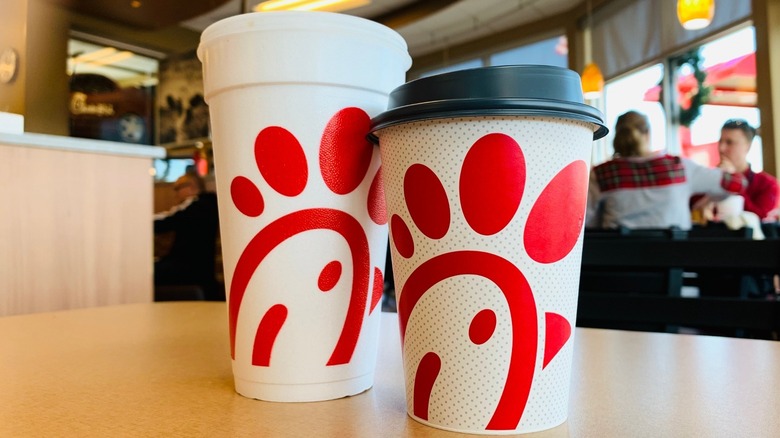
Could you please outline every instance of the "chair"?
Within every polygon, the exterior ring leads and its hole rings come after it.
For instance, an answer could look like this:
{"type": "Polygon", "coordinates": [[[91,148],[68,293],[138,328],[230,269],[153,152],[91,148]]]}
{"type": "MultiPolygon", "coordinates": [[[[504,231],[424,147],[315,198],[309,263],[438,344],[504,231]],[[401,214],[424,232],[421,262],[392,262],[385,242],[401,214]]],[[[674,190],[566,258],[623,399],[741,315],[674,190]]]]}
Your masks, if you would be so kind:
{"type": "Polygon", "coordinates": [[[672,296],[679,296],[683,283],[683,269],[677,268],[637,267],[631,268],[592,264],[587,261],[611,256],[609,254],[613,249],[609,242],[633,240],[651,241],[681,240],[687,238],[687,232],[675,227],[669,228],[638,229],[633,230],[622,227],[614,230],[594,229],[586,229],[584,235],[583,252],[588,254],[589,258],[583,260],[580,282],[580,291],[649,293],[654,294],[662,293],[672,296]]]}
{"type": "Polygon", "coordinates": [[[219,301],[226,301],[221,243],[221,235],[217,229],[214,245],[213,275],[203,276],[202,280],[198,282],[184,282],[176,284],[155,284],[154,289],[154,301],[167,301],[196,300],[219,301]]]}
{"type": "MultiPolygon", "coordinates": [[[[771,277],[766,274],[744,274],[737,272],[724,272],[719,268],[714,267],[710,269],[700,268],[686,276],[684,284],[698,288],[700,296],[726,297],[736,295],[744,298],[751,297],[763,297],[772,289],[771,277]]],[[[689,239],[722,239],[749,240],[753,239],[753,228],[745,227],[738,229],[731,229],[721,222],[710,222],[705,225],[694,225],[689,232],[689,239]]]]}
{"type": "Polygon", "coordinates": [[[186,285],[155,285],[154,292],[154,302],[177,301],[202,301],[206,299],[206,293],[202,286],[194,284],[190,284],[186,285]]]}
{"type": "MultiPolygon", "coordinates": [[[[748,336],[775,339],[780,325],[780,303],[772,298],[752,299],[740,296],[740,290],[733,286],[721,285],[725,296],[681,297],[672,283],[658,285],[642,284],[639,278],[635,284],[618,288],[607,279],[604,283],[583,284],[580,291],[577,326],[674,332],[678,326],[687,326],[699,329],[716,330],[716,334],[732,336],[748,336]],[[632,291],[626,287],[636,287],[632,291]]],[[[628,237],[607,239],[586,237],[583,249],[583,274],[597,270],[609,272],[647,271],[660,273],[665,272],[714,270],[719,273],[742,276],[749,275],[763,275],[776,273],[780,262],[780,240],[758,240],[725,238],[667,240],[628,237]]]]}
{"type": "Polygon", "coordinates": [[[761,224],[762,231],[766,239],[776,239],[780,238],[780,222],[767,222],[761,224]]]}
{"type": "MultiPolygon", "coordinates": [[[[777,340],[780,329],[780,300],[750,300],[734,298],[694,298],[625,294],[618,296],[614,294],[581,294],[578,306],[578,314],[590,320],[610,321],[611,326],[623,324],[664,324],[670,327],[683,326],[716,331],[720,334],[727,334],[744,336],[746,332],[752,336],[777,340]]],[[[578,327],[581,321],[578,315],[578,327]]]]}
{"type": "Polygon", "coordinates": [[[727,227],[725,223],[715,222],[711,222],[706,225],[694,225],[688,232],[688,237],[692,239],[711,238],[718,238],[749,239],[753,239],[753,229],[749,227],[745,227],[734,230],[727,227]]]}
{"type": "MultiPolygon", "coordinates": [[[[591,261],[610,257],[614,247],[609,243],[631,241],[666,241],[686,239],[688,233],[676,227],[668,228],[637,229],[633,230],[622,227],[614,230],[605,230],[601,229],[585,230],[583,248],[583,262],[580,279],[580,297],[596,294],[610,294],[625,295],[630,294],[680,296],[683,284],[683,269],[679,267],[638,267],[612,266],[608,264],[591,263],[591,261]]],[[[591,327],[651,331],[666,331],[674,329],[661,324],[632,321],[608,321],[597,318],[580,318],[577,323],[591,327]]]]}

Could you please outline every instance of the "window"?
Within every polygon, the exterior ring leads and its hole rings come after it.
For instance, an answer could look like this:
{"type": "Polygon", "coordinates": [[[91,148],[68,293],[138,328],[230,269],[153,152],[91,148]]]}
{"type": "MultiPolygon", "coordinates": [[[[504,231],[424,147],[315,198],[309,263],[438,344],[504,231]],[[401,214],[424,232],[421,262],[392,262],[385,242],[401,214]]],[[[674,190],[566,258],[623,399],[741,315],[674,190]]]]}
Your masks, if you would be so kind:
{"type": "Polygon", "coordinates": [[[173,182],[186,173],[190,168],[197,167],[194,159],[190,158],[170,158],[166,159],[154,159],[154,173],[156,181],[173,182]]]}
{"type": "Polygon", "coordinates": [[[140,144],[152,144],[154,137],[154,96],[157,83],[158,60],[153,58],[109,45],[101,44],[75,39],[71,39],[68,44],[68,59],[67,72],[70,77],[70,136],[140,144]]]}
{"type": "Polygon", "coordinates": [[[594,151],[593,164],[599,164],[610,159],[613,154],[612,140],[614,136],[614,127],[618,117],[628,111],[633,110],[646,114],[650,122],[652,150],[666,150],[666,132],[667,126],[664,108],[658,100],[660,89],[658,85],[663,77],[664,71],[663,65],[659,63],[612,81],[606,84],[604,93],[605,105],[605,122],[610,131],[600,149],[596,147],[594,151]]]}
{"type": "MultiPolygon", "coordinates": [[[[755,29],[750,25],[700,47],[701,66],[707,74],[704,84],[710,88],[708,102],[701,106],[700,116],[694,120],[690,127],[689,135],[681,135],[683,154],[703,164],[713,166],[719,162],[717,146],[721,127],[726,120],[733,118],[742,118],[755,127],[760,126],[760,112],[757,107],[755,52],[755,29]]],[[[763,170],[762,144],[760,136],[756,136],[748,155],[748,160],[755,171],[763,170]]],[[[691,68],[681,70],[678,81],[681,94],[691,76],[691,68]]]]}
{"type": "Polygon", "coordinates": [[[562,35],[516,47],[509,50],[488,54],[480,58],[476,58],[439,68],[423,72],[419,77],[425,77],[459,70],[489,66],[513,65],[520,64],[550,65],[564,67],[568,67],[568,46],[566,37],[562,35]]]}
{"type": "MultiPolygon", "coordinates": [[[[663,91],[661,84],[665,69],[660,63],[608,82],[605,87],[604,106],[607,126],[612,130],[618,116],[626,111],[635,110],[645,113],[650,120],[653,150],[667,150],[671,153],[686,156],[704,165],[715,166],[719,163],[718,144],[721,125],[730,118],[742,118],[757,128],[761,120],[757,104],[755,74],[755,30],[751,25],[734,31],[718,39],[670,58],[668,62],[676,67],[677,89],[675,95],[682,119],[691,117],[692,104],[700,88],[692,64],[698,62],[698,69],[707,74],[702,85],[710,90],[705,102],[698,106],[699,114],[688,126],[667,126],[666,113],[678,110],[665,109],[661,103],[663,91]],[[687,62],[678,63],[681,58],[687,62]]],[[[763,167],[761,138],[757,135],[747,157],[755,171],[763,167]]],[[[606,160],[612,156],[611,140],[614,136],[611,132],[604,145],[597,144],[594,151],[594,165],[606,160]]]]}
{"type": "Polygon", "coordinates": [[[552,38],[544,40],[518,47],[502,52],[496,53],[490,56],[490,65],[536,64],[549,65],[564,67],[568,67],[568,44],[565,36],[557,36],[552,38]]]}
{"type": "Polygon", "coordinates": [[[444,67],[424,72],[418,77],[426,77],[450,72],[460,70],[482,67],[483,63],[481,59],[472,59],[467,61],[466,61],[444,67]]]}

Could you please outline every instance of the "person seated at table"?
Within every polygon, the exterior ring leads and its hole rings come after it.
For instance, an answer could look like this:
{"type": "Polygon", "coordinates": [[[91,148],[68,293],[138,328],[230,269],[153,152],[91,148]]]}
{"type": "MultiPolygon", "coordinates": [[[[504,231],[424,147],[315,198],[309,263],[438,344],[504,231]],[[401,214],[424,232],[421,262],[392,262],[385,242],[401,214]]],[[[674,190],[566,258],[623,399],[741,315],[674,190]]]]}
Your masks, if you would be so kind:
{"type": "Polygon", "coordinates": [[[187,173],[176,180],[173,186],[178,203],[167,212],[159,213],[154,216],[154,228],[155,234],[173,231],[174,235],[170,250],[154,264],[154,276],[155,286],[164,285],[195,285],[203,288],[206,295],[210,295],[215,285],[215,248],[218,229],[218,215],[216,194],[205,192],[202,179],[196,173],[187,173]]]}
{"type": "MultiPolygon", "coordinates": [[[[776,179],[764,172],[754,172],[747,160],[747,155],[757,131],[747,121],[740,119],[732,119],[725,122],[721,129],[721,133],[718,145],[721,162],[733,167],[740,174],[744,175],[749,183],[742,195],[744,199],[743,209],[745,213],[739,216],[742,221],[736,221],[736,225],[751,228],[754,238],[764,238],[760,221],[777,221],[778,184],[776,179]]],[[[711,272],[703,272],[698,274],[697,285],[701,296],[732,296],[736,290],[741,297],[762,298],[773,295],[776,289],[773,276],[764,274],[758,275],[746,274],[740,275],[711,272]]],[[[709,196],[694,196],[691,201],[692,213],[700,216],[706,221],[719,222],[722,218],[719,205],[709,196]]]]}
{"type": "Polygon", "coordinates": [[[683,229],[691,229],[691,218],[688,201],[693,193],[708,193],[715,197],[724,197],[731,193],[742,193],[747,185],[747,179],[742,175],[731,173],[734,169],[724,164],[723,168],[716,169],[704,167],[685,158],[651,151],[649,120],[645,115],[635,111],[629,111],[619,117],[616,123],[613,142],[616,158],[593,168],[588,199],[588,214],[586,226],[593,228],[663,228],[676,227],[683,229]]]}
{"type": "MultiPolygon", "coordinates": [[[[756,129],[743,119],[730,119],[722,127],[718,145],[721,163],[726,163],[748,179],[748,185],[743,194],[744,200],[744,211],[755,213],[762,220],[777,220],[778,194],[778,183],[776,179],[765,172],[754,172],[746,158],[756,133],[756,129]]],[[[706,212],[712,208],[712,199],[707,196],[694,197],[692,210],[706,212]]]]}

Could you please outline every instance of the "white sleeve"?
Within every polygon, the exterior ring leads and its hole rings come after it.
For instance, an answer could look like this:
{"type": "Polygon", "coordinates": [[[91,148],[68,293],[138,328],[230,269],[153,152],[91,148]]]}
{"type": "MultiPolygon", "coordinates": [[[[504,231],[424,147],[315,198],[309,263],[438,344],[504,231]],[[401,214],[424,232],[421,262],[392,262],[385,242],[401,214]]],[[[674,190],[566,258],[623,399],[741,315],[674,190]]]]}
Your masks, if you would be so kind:
{"type": "Polygon", "coordinates": [[[585,224],[586,228],[601,228],[601,219],[599,210],[601,194],[595,172],[591,171],[589,178],[589,184],[587,200],[587,207],[585,224]]]}
{"type": "Polygon", "coordinates": [[[723,189],[721,185],[723,174],[723,170],[716,168],[711,168],[700,165],[686,158],[681,158],[685,171],[686,178],[691,188],[691,193],[702,193],[717,196],[728,196],[730,193],[723,189]]]}

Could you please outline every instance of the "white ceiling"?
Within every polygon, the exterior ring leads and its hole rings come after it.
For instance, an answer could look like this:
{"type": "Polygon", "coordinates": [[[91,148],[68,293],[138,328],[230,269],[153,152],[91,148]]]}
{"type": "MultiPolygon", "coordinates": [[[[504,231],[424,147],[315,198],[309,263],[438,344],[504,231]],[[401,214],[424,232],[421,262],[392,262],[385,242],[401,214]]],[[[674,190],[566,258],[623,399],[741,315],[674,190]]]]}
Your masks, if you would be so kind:
{"type": "MultiPolygon", "coordinates": [[[[414,23],[396,29],[407,41],[412,56],[418,56],[454,45],[463,43],[559,14],[573,8],[584,0],[461,0],[414,23]]],[[[182,23],[186,27],[200,32],[210,24],[224,18],[241,13],[242,0],[232,0],[222,6],[208,13],[182,23]]],[[[374,17],[393,10],[412,2],[412,0],[372,0],[371,4],[345,12],[362,17],[374,17]]],[[[258,3],[258,0],[246,0],[250,7],[258,3]]]]}
{"type": "MultiPolygon", "coordinates": [[[[242,2],[246,2],[246,10],[251,11],[253,7],[261,2],[261,0],[231,0],[210,12],[182,23],[184,27],[201,32],[209,25],[222,19],[242,13],[242,2]]],[[[416,0],[371,0],[370,4],[343,12],[362,17],[374,17],[391,11],[398,8],[414,2],[416,0]]]]}
{"type": "Polygon", "coordinates": [[[70,39],[68,43],[68,61],[67,70],[68,74],[91,73],[100,74],[110,78],[123,87],[132,86],[149,86],[157,83],[158,60],[135,53],[128,58],[108,63],[102,63],[101,60],[106,60],[120,51],[110,52],[103,57],[80,60],[80,57],[87,56],[105,50],[106,46],[74,39],[70,39]]]}
{"type": "MultiPolygon", "coordinates": [[[[412,56],[422,55],[540,20],[574,8],[582,0],[459,0],[444,8],[415,22],[396,29],[407,41],[412,56]]],[[[156,82],[157,61],[135,53],[135,56],[105,65],[87,61],[77,65],[70,61],[69,69],[81,73],[99,73],[112,78],[123,86],[149,85],[156,82]]],[[[214,22],[241,13],[242,0],[231,0],[222,6],[208,13],[182,23],[186,27],[199,32],[214,22]]],[[[414,0],[372,0],[371,4],[348,11],[352,15],[364,17],[376,17],[414,2],[414,0]]],[[[100,50],[102,46],[71,39],[69,46],[69,57],[100,50]]],[[[249,9],[261,0],[246,0],[249,9]]]]}
{"type": "Polygon", "coordinates": [[[410,54],[417,56],[454,45],[463,43],[540,20],[569,10],[578,4],[580,0],[461,0],[455,4],[410,25],[396,30],[402,34],[410,48],[410,54]]]}

